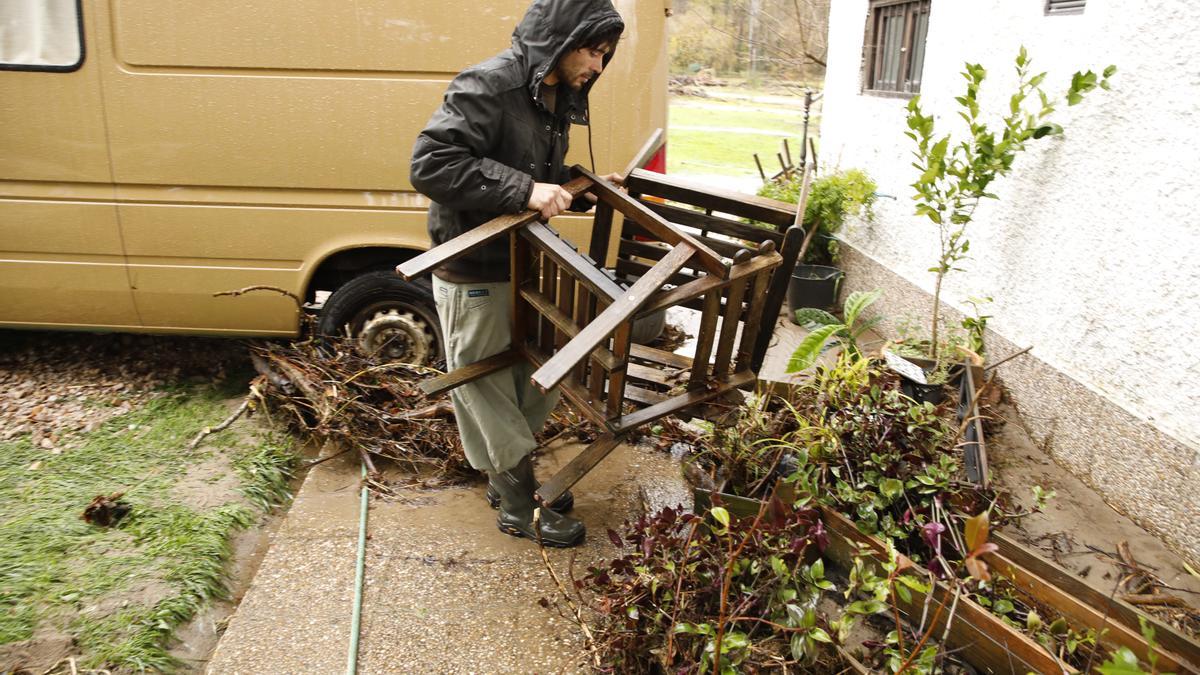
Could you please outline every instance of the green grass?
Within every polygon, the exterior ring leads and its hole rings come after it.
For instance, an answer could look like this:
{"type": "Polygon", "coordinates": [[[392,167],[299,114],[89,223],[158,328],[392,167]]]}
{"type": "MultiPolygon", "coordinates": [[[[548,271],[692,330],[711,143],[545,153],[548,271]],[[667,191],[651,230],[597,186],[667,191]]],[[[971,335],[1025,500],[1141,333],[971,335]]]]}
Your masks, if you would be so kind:
{"type": "Polygon", "coordinates": [[[55,628],[75,637],[86,667],[115,667],[127,670],[171,670],[175,665],[165,649],[173,629],[190,618],[209,599],[225,593],[224,565],[230,554],[230,535],[254,522],[257,510],[286,499],[288,471],[297,459],[287,443],[265,434],[243,443],[230,430],[212,436],[192,454],[186,451],[187,442],[200,428],[217,423],[229,412],[221,403],[222,393],[208,387],[175,393],[111,421],[85,438],[81,446],[56,456],[32,445],[27,438],[0,444],[0,610],[0,644],[28,639],[40,628],[55,628]],[[224,453],[238,474],[243,501],[233,497],[224,504],[196,509],[181,502],[171,491],[189,469],[218,453],[224,453]],[[106,529],[86,524],[79,516],[94,496],[124,490],[132,511],[117,527],[106,529]],[[159,601],[139,603],[135,592],[126,605],[117,601],[122,593],[152,583],[169,589],[159,601]]]}
{"type": "Polygon", "coordinates": [[[674,98],[670,110],[670,125],[675,126],[709,126],[734,127],[786,133],[799,137],[802,126],[802,116],[798,110],[790,110],[756,104],[753,110],[747,110],[745,105],[710,102],[705,99],[693,100],[674,98]]]}
{"type": "MultiPolygon", "coordinates": [[[[799,160],[802,126],[802,98],[794,97],[794,103],[780,104],[772,102],[729,101],[675,96],[670,99],[669,124],[668,174],[714,174],[736,176],[758,176],[758,171],[752,156],[757,153],[768,176],[781,170],[775,154],[782,152],[782,141],[785,136],[791,148],[793,163],[799,160]],[[766,134],[753,131],[772,132],[766,134]]],[[[820,120],[815,115],[810,121],[809,134],[815,137],[820,120]]]]}

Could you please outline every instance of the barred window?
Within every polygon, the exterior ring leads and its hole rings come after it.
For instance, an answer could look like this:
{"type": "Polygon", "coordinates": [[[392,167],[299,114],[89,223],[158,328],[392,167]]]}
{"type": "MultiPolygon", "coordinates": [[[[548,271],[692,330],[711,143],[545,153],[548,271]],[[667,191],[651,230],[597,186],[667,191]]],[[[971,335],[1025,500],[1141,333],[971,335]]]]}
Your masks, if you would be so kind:
{"type": "Polygon", "coordinates": [[[1086,0],[1047,0],[1045,13],[1049,15],[1074,14],[1083,13],[1086,0]]]}
{"type": "Polygon", "coordinates": [[[919,93],[929,19],[931,0],[870,0],[866,37],[864,44],[864,71],[863,86],[866,91],[900,94],[919,93]]]}
{"type": "Polygon", "coordinates": [[[82,62],[83,48],[82,43],[79,0],[1,0],[0,5],[0,69],[69,71],[77,69],[82,62]]]}

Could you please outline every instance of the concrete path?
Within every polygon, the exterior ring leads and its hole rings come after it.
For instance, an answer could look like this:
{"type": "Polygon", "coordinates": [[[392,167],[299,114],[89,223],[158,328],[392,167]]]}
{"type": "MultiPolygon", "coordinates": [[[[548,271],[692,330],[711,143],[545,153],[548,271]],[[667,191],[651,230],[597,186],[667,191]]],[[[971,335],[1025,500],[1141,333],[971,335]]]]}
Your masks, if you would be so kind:
{"type": "Polygon", "coordinates": [[[350,628],[357,540],[359,468],[347,454],[311,469],[265,556],[252,583],[219,642],[207,669],[211,673],[344,673],[350,628]]]}
{"type": "MultiPolygon", "coordinates": [[[[566,620],[539,605],[539,599],[558,596],[535,545],[498,532],[494,512],[486,506],[483,483],[467,488],[405,493],[401,500],[374,500],[370,503],[364,605],[358,671],[365,673],[574,673],[585,656],[577,630],[566,620]]],[[[208,666],[209,673],[345,673],[350,630],[359,499],[357,459],[348,454],[313,468],[208,666]]],[[[589,528],[587,543],[575,551],[575,574],[617,553],[604,532],[649,510],[679,503],[690,509],[690,493],[680,476],[679,465],[658,451],[621,445],[576,487],[576,514],[589,528]]],[[[577,444],[555,445],[538,463],[538,473],[545,478],[582,448],[577,444]]],[[[550,550],[550,559],[564,579],[572,551],[550,550]]]]}

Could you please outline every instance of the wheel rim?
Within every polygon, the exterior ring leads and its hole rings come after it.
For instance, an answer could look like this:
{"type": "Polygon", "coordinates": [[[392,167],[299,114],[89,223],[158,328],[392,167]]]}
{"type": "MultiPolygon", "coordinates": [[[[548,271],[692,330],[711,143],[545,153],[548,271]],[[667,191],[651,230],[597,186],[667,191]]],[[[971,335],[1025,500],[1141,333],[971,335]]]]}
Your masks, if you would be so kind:
{"type": "Polygon", "coordinates": [[[390,308],[372,308],[362,314],[364,320],[356,338],[356,343],[362,354],[389,361],[416,364],[428,364],[440,356],[438,337],[430,321],[410,307],[390,308]]]}

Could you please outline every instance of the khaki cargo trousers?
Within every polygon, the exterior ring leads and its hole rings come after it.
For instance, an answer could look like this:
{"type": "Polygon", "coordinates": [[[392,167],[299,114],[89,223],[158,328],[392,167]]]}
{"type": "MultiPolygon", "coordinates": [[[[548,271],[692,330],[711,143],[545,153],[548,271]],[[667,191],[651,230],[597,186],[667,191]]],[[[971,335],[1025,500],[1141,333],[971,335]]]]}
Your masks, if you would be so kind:
{"type": "MultiPolygon", "coordinates": [[[[529,380],[534,368],[523,362],[451,390],[450,395],[467,460],[477,471],[500,472],[512,469],[537,446],[533,436],[543,425],[558,401],[558,390],[543,395],[529,380]]],[[[510,282],[459,284],[445,281],[434,275],[433,280],[434,297],[444,336],[448,372],[510,349],[510,282]]]]}

